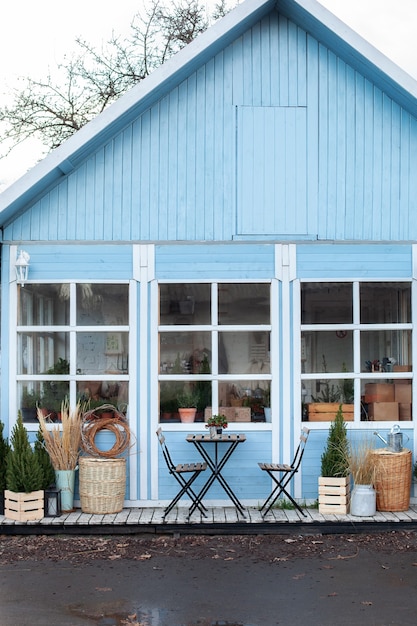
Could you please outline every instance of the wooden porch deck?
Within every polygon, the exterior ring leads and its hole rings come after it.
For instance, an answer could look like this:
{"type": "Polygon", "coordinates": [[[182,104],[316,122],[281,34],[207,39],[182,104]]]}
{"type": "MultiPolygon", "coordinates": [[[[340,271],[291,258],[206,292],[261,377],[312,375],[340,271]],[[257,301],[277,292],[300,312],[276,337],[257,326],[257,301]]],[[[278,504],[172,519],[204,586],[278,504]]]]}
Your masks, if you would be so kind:
{"type": "Polygon", "coordinates": [[[93,515],[84,513],[79,509],[57,517],[46,517],[39,521],[17,522],[0,515],[0,534],[16,535],[35,534],[70,534],[75,535],[88,534],[92,535],[117,534],[265,534],[315,534],[377,532],[396,530],[406,530],[417,531],[417,505],[411,505],[410,510],[403,512],[378,512],[372,517],[358,517],[350,515],[320,514],[316,508],[305,508],[306,518],[296,510],[272,509],[264,519],[256,507],[246,507],[246,517],[242,517],[234,507],[208,507],[208,517],[204,519],[198,511],[194,513],[190,521],[187,521],[188,507],[177,507],[163,520],[163,508],[125,508],[120,513],[107,515],[93,515]]]}

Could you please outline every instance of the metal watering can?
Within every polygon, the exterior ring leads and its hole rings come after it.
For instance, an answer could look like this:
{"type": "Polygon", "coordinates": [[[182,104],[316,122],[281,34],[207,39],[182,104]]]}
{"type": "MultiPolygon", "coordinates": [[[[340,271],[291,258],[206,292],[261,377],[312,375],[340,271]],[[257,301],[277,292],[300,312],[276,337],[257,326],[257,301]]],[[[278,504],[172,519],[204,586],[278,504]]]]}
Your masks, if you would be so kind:
{"type": "Polygon", "coordinates": [[[385,440],[378,432],[374,431],[374,434],[382,440],[384,444],[388,447],[391,452],[402,452],[403,448],[403,433],[402,433],[399,425],[394,425],[391,429],[387,436],[388,441],[385,440]]]}

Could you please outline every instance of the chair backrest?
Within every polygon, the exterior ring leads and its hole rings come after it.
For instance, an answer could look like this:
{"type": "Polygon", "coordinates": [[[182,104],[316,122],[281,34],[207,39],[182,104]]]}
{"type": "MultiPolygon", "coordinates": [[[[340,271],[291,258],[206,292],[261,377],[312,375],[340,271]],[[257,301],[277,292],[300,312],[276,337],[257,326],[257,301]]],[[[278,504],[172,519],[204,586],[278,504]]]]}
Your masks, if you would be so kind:
{"type": "Polygon", "coordinates": [[[175,468],[175,466],[171,458],[168,448],[166,444],[165,437],[164,435],[161,427],[160,426],[156,432],[156,433],[159,443],[161,446],[162,453],[167,466],[170,472],[171,471],[175,468]]]}
{"type": "Polygon", "coordinates": [[[301,462],[307,442],[310,431],[307,427],[304,426],[301,431],[301,433],[298,446],[294,456],[293,462],[291,463],[291,467],[297,470],[300,466],[301,462]]]}

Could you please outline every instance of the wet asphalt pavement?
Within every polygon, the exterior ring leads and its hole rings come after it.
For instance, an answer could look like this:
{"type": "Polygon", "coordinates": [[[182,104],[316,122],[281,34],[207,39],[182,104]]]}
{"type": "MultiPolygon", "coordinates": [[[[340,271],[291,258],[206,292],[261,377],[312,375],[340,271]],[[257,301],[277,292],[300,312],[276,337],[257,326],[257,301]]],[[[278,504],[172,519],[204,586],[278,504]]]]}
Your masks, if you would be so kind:
{"type": "Polygon", "coordinates": [[[206,558],[200,559],[158,557],[143,561],[105,560],[82,565],[71,565],[64,563],[25,561],[2,566],[0,573],[0,626],[120,626],[124,625],[147,626],[254,626],[297,625],[310,626],[415,625],[417,621],[417,565],[415,552],[389,555],[362,549],[354,556],[330,559],[320,557],[254,562],[250,557],[238,561],[206,558]]]}

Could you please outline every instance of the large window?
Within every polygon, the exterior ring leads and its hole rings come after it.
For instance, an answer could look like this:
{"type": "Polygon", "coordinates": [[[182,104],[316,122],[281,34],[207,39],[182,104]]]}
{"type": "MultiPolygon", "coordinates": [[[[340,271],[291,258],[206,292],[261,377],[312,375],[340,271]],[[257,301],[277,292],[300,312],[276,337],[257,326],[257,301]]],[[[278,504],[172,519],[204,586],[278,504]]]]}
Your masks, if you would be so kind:
{"type": "Polygon", "coordinates": [[[411,286],[409,282],[357,282],[347,283],[302,283],[301,288],[301,336],[302,410],[303,420],[322,421],[334,418],[334,407],[328,406],[343,404],[345,419],[354,419],[354,406],[359,420],[411,420],[412,361],[411,286]]]}
{"type": "Polygon", "coordinates": [[[191,398],[197,409],[197,420],[203,421],[212,411],[225,413],[230,421],[265,421],[268,417],[271,378],[270,349],[271,318],[270,313],[270,283],[168,283],[159,285],[159,397],[161,421],[173,420],[178,421],[178,407],[185,395],[191,398]]]}
{"type": "Polygon", "coordinates": [[[67,397],[73,406],[79,400],[88,401],[91,407],[108,402],[123,410],[128,406],[129,362],[129,284],[102,284],[80,283],[48,284],[41,283],[18,286],[17,333],[17,399],[25,421],[36,421],[36,407],[42,408],[53,420],[57,418],[62,401],[67,397]]]}

